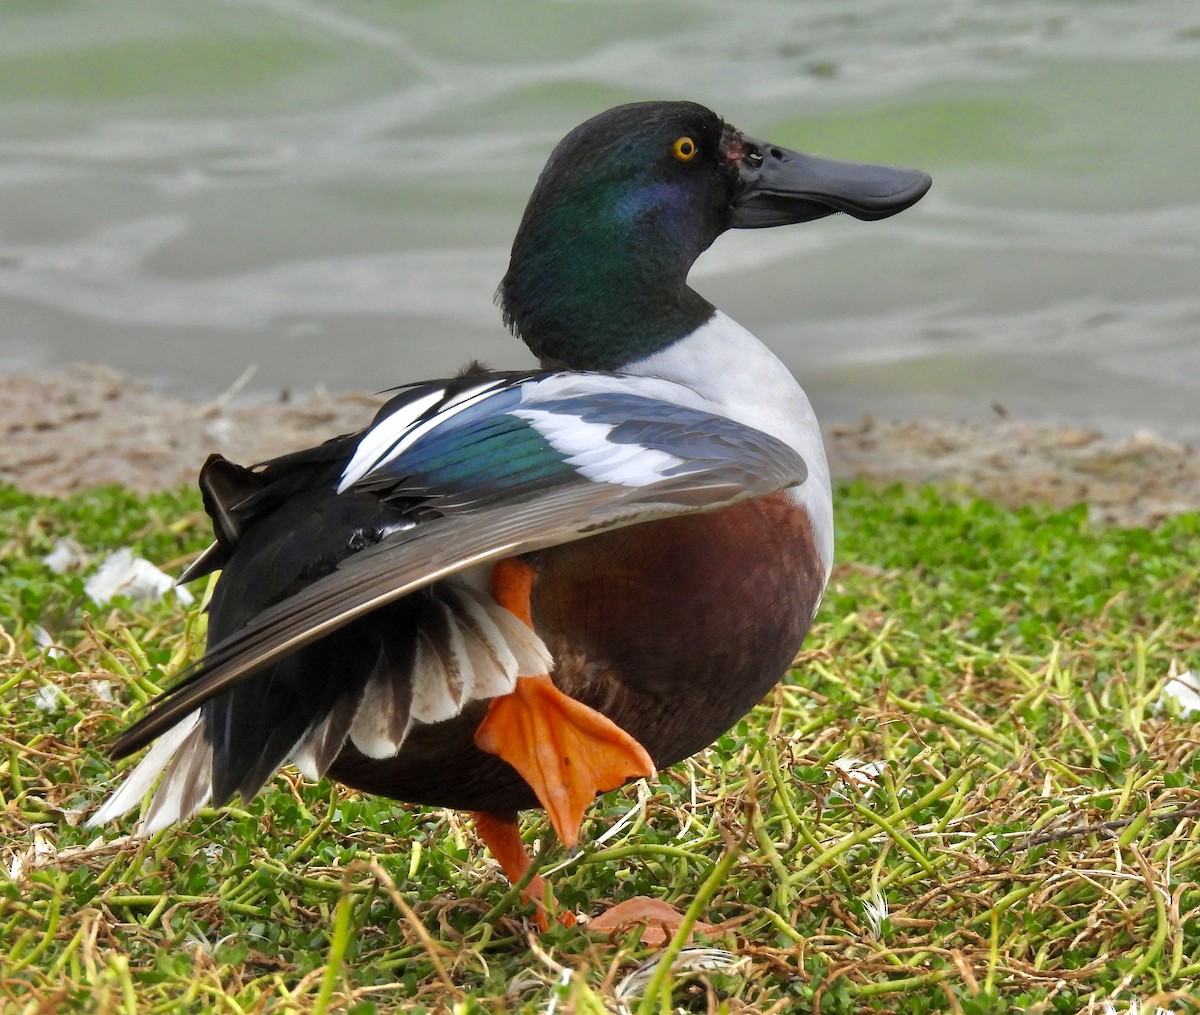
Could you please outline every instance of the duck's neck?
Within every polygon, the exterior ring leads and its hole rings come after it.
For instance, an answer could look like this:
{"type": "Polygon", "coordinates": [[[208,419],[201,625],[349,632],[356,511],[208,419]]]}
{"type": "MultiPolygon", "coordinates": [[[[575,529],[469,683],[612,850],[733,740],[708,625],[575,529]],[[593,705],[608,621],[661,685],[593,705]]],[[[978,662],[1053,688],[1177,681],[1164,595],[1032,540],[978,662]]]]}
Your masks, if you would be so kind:
{"type": "Polygon", "coordinates": [[[686,284],[687,272],[703,248],[700,242],[678,234],[662,218],[639,215],[635,207],[623,217],[596,215],[584,207],[532,209],[527,214],[514,244],[510,265],[499,292],[506,322],[545,364],[576,369],[613,370],[664,349],[710,320],[715,308],[686,284]]]}

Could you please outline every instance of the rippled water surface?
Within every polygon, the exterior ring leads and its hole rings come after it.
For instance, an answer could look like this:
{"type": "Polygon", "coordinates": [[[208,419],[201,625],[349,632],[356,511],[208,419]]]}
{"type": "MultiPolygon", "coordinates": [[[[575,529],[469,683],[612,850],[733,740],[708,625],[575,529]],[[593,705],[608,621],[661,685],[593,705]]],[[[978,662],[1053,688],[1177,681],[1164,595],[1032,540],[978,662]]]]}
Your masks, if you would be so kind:
{"type": "Polygon", "coordinates": [[[699,262],[694,285],[776,348],[803,381],[825,417],[990,414],[993,404],[1026,418],[1083,422],[1120,434],[1142,426],[1200,441],[1200,7],[1194,1],[1139,3],[953,0],[814,2],[437,2],[270,0],[87,3],[82,0],[8,0],[0,9],[0,369],[49,369],[80,359],[105,362],[172,391],[212,397],[257,363],[248,393],[267,398],[282,390],[370,388],[449,371],[473,355],[502,367],[526,364],[525,350],[500,327],[492,299],[525,198],[551,146],[569,127],[610,104],[647,97],[702,100],[748,132],[806,151],[920,166],[934,174],[935,190],[910,213],[870,226],[837,217],[803,227],[726,235],[699,262]]]}

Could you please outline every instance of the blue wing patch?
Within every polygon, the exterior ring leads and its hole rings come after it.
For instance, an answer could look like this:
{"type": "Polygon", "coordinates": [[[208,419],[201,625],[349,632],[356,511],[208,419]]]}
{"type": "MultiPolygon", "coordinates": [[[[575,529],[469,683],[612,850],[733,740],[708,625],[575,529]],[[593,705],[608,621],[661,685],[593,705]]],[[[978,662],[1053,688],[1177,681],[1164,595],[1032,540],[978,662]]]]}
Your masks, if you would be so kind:
{"type": "MultiPolygon", "coordinates": [[[[774,438],[719,415],[658,398],[627,392],[629,378],[597,374],[580,376],[591,390],[563,395],[561,385],[527,375],[487,380],[449,392],[444,388],[413,390],[391,411],[381,412],[344,470],[339,490],[352,488],[389,500],[419,499],[438,511],[518,501],[581,480],[638,488],[683,476],[725,472],[728,476],[770,473],[780,462],[797,458],[792,450],[774,438]]],[[[799,463],[799,480],[803,480],[803,463],[799,463]]]]}

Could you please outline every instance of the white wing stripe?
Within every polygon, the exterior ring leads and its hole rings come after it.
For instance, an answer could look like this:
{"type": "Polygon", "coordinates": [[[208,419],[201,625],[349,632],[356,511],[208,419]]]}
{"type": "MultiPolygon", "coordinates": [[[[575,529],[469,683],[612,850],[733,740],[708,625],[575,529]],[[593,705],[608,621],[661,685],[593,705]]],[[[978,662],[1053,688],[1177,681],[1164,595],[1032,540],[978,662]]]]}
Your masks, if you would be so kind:
{"type": "Polygon", "coordinates": [[[344,478],[354,470],[364,474],[380,456],[386,453],[386,449],[398,439],[432,406],[444,396],[444,389],[438,389],[400,408],[368,432],[359,443],[352,460],[343,472],[343,481],[337,492],[341,492],[348,484],[344,478]]]}
{"type": "Polygon", "coordinates": [[[428,419],[416,426],[420,415],[444,393],[439,393],[412,404],[421,406],[421,411],[411,415],[408,406],[389,417],[366,435],[343,472],[337,491],[341,493],[374,471],[393,461],[425,434],[464,410],[480,402],[505,382],[503,378],[467,390],[450,400],[428,419]]]}
{"type": "Polygon", "coordinates": [[[478,598],[474,590],[463,584],[453,583],[460,595],[457,602],[460,612],[458,620],[466,632],[486,651],[487,663],[475,676],[477,697],[484,698],[510,693],[513,689],[519,666],[517,658],[493,616],[503,609],[495,601],[478,598]]]}
{"type": "Polygon", "coordinates": [[[152,835],[193,814],[209,801],[212,794],[212,748],[205,737],[203,727],[198,725],[179,747],[167,768],[144,820],[137,828],[139,834],[152,835]]]}
{"type": "Polygon", "coordinates": [[[372,679],[367,682],[359,705],[352,722],[349,737],[359,751],[368,757],[377,759],[391,757],[398,753],[406,737],[412,721],[406,702],[400,700],[392,683],[385,675],[384,679],[372,679]]]}
{"type": "Polygon", "coordinates": [[[120,786],[88,821],[88,827],[101,825],[124,814],[137,805],[153,785],[183,743],[195,728],[201,716],[198,709],[191,713],[160,737],[120,786]]]}
{"type": "Polygon", "coordinates": [[[602,423],[586,422],[574,416],[528,407],[512,409],[512,414],[528,421],[581,475],[590,480],[634,487],[646,486],[660,481],[668,470],[684,465],[684,460],[669,453],[635,444],[614,443],[607,440],[613,426],[602,423]]]}
{"type": "Polygon", "coordinates": [[[289,758],[292,764],[307,778],[317,782],[323,775],[317,762],[317,748],[327,737],[335,717],[331,712],[324,720],[305,733],[293,748],[289,758]]]}

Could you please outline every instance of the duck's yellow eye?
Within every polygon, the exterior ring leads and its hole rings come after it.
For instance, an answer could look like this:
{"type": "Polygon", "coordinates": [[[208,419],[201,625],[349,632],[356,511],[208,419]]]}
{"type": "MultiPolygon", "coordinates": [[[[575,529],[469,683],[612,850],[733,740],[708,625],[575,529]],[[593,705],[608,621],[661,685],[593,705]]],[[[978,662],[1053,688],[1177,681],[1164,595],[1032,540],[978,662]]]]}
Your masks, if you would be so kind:
{"type": "Polygon", "coordinates": [[[673,154],[676,159],[682,162],[687,162],[692,160],[696,155],[698,150],[694,141],[689,136],[682,136],[675,141],[673,145],[673,154]]]}

